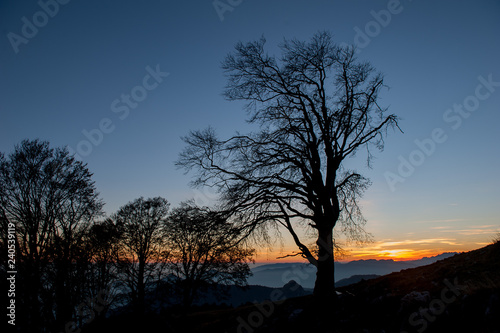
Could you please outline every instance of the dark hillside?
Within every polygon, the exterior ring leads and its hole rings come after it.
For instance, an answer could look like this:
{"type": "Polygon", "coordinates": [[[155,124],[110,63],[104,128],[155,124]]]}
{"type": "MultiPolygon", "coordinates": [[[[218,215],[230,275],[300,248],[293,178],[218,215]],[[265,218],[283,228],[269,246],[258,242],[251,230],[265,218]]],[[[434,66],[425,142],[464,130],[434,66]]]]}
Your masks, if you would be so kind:
{"type": "Polygon", "coordinates": [[[429,265],[401,271],[397,273],[393,273],[371,280],[349,286],[348,290],[352,293],[365,293],[387,291],[394,295],[405,295],[413,291],[420,290],[425,290],[431,292],[436,292],[442,290],[444,279],[453,280],[456,278],[462,287],[463,294],[471,294],[479,290],[500,288],[500,242],[475,250],[468,252],[454,255],[454,256],[429,265]]]}
{"type": "MultiPolygon", "coordinates": [[[[318,304],[312,295],[283,299],[278,294],[270,295],[274,302],[268,301],[231,308],[211,307],[194,311],[188,314],[177,314],[171,311],[156,315],[149,324],[163,332],[236,332],[240,333],[301,332],[369,333],[416,332],[469,332],[500,333],[500,242],[482,248],[445,259],[429,265],[405,270],[338,288],[339,296],[329,304],[318,304]]],[[[129,317],[122,319],[132,323],[137,321],[129,317]]],[[[100,332],[97,327],[93,327],[92,332],[100,332]]]]}
{"type": "Polygon", "coordinates": [[[193,332],[340,332],[364,332],[500,332],[500,242],[483,248],[454,256],[429,265],[405,270],[340,288],[336,311],[327,311],[325,316],[318,314],[323,306],[315,304],[313,296],[306,296],[289,299],[279,304],[263,303],[258,306],[253,305],[211,314],[193,314],[189,322],[205,322],[193,328],[193,332]]]}

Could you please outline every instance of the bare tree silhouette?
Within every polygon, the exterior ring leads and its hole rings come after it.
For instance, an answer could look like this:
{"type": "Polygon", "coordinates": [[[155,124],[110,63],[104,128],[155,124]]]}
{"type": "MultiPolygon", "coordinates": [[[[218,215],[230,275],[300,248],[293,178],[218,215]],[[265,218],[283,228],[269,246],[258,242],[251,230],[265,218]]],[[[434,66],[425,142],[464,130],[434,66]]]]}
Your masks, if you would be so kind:
{"type": "MultiPolygon", "coordinates": [[[[88,298],[94,302],[87,304],[88,308],[85,313],[97,312],[96,317],[104,317],[107,311],[114,303],[122,300],[123,296],[120,291],[123,286],[119,276],[118,265],[115,259],[119,257],[120,243],[122,232],[118,226],[110,217],[102,221],[94,224],[87,233],[84,246],[89,257],[89,268],[87,273],[88,293],[88,298]],[[96,309],[103,308],[99,311],[93,311],[96,309]],[[93,304],[99,300],[99,304],[93,304]]],[[[82,321],[86,318],[81,318],[82,321]]]]}
{"type": "Polygon", "coordinates": [[[166,199],[159,197],[145,199],[141,197],[120,208],[114,216],[121,231],[120,248],[119,254],[117,260],[119,264],[121,274],[125,277],[125,282],[130,291],[131,300],[134,310],[139,314],[143,314],[146,308],[145,299],[146,288],[147,284],[156,280],[164,265],[168,252],[165,246],[164,219],[166,218],[169,208],[169,204],[166,199]]]}
{"type": "Polygon", "coordinates": [[[190,307],[204,287],[219,286],[227,284],[245,285],[247,277],[251,274],[248,264],[252,257],[254,251],[246,248],[241,244],[242,236],[240,230],[236,228],[219,212],[196,206],[190,202],[183,202],[179,207],[174,209],[169,216],[166,227],[167,233],[168,247],[171,252],[169,260],[172,273],[178,278],[178,284],[181,288],[183,303],[184,307],[190,307]]]}
{"type": "Polygon", "coordinates": [[[368,164],[370,165],[373,148],[382,149],[384,145],[383,137],[388,127],[397,126],[397,116],[387,113],[376,101],[383,84],[383,76],[368,63],[356,61],[354,48],[335,45],[327,32],[317,33],[309,42],[285,40],[281,46],[282,56],[278,59],[267,54],[264,49],[265,39],[245,44],[237,44],[235,52],[227,56],[222,65],[229,80],[224,94],[228,100],[242,100],[248,102],[246,109],[250,117],[249,122],[259,126],[261,130],[247,134],[238,134],[226,140],[219,140],[212,128],[192,132],[183,139],[187,145],[177,161],[177,166],[196,171],[193,186],[212,186],[218,188],[224,208],[240,216],[240,227],[250,233],[265,229],[278,222],[290,232],[302,256],[318,268],[314,292],[316,296],[334,297],[334,249],[333,228],[339,225],[342,232],[352,238],[364,237],[364,220],[357,202],[370,181],[357,172],[344,168],[344,161],[362,148],[368,152],[368,164]],[[312,249],[303,243],[296,231],[296,220],[305,220],[317,234],[316,249],[312,249]]]}
{"type": "Polygon", "coordinates": [[[19,292],[22,296],[18,297],[18,322],[27,331],[36,332],[48,327],[59,329],[74,316],[75,306],[82,301],[83,276],[82,272],[87,258],[81,246],[81,241],[89,227],[96,217],[100,216],[103,204],[99,197],[86,165],[70,156],[66,149],[50,148],[48,142],[37,140],[23,140],[8,157],[0,154],[0,213],[2,217],[1,234],[5,238],[9,221],[14,224],[16,236],[19,292]]]}

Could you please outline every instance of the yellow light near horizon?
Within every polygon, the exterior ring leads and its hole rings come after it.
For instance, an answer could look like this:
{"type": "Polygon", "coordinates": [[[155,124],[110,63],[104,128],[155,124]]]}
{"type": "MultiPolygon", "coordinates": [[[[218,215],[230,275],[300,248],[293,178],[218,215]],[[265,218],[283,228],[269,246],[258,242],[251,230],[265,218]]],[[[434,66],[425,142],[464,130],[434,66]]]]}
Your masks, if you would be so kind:
{"type": "MultiPolygon", "coordinates": [[[[356,260],[362,260],[377,259],[375,260],[391,259],[396,261],[417,260],[422,258],[436,256],[442,252],[427,251],[407,249],[388,249],[384,250],[378,249],[373,249],[363,248],[365,249],[352,250],[348,256],[344,258],[337,258],[336,261],[345,262],[356,260]]],[[[276,258],[283,256],[283,252],[272,252],[259,252],[255,258],[256,262],[261,263],[276,263],[306,262],[308,261],[299,256],[295,256],[278,259],[276,258]]]]}
{"type": "MultiPolygon", "coordinates": [[[[397,261],[419,260],[425,257],[433,257],[446,252],[461,252],[473,250],[489,244],[482,239],[467,242],[462,239],[447,237],[424,237],[412,239],[405,238],[400,240],[388,239],[368,244],[358,247],[346,248],[347,255],[342,257],[336,256],[336,261],[343,262],[348,262],[358,260],[368,260],[373,259],[378,260],[391,259],[397,261]]],[[[286,254],[296,253],[297,250],[293,244],[287,243],[287,245],[279,249],[268,248],[264,249],[259,249],[255,258],[256,262],[264,263],[308,262],[300,256],[286,256],[286,254]]]]}
{"type": "Polygon", "coordinates": [[[384,257],[388,257],[392,259],[397,259],[406,260],[418,257],[418,256],[413,250],[401,249],[397,249],[393,250],[384,250],[378,255],[384,257]]]}

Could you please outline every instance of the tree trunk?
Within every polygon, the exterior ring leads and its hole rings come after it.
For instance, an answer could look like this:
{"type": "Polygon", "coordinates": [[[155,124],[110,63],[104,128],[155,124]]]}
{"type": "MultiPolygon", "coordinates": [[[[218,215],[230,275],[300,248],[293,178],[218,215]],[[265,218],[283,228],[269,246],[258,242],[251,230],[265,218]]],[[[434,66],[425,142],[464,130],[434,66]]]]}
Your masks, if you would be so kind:
{"type": "Polygon", "coordinates": [[[315,320],[318,326],[321,331],[331,331],[337,322],[337,316],[336,312],[337,302],[337,295],[335,291],[333,238],[332,234],[333,228],[320,228],[318,231],[318,237],[317,241],[318,249],[318,259],[316,263],[317,271],[315,284],[313,294],[314,297],[313,310],[315,314],[315,320]]]}
{"type": "Polygon", "coordinates": [[[145,261],[141,260],[140,260],[139,264],[138,275],[138,283],[137,292],[138,296],[136,306],[136,312],[141,315],[144,314],[145,310],[145,284],[144,280],[145,266],[145,261]]]}
{"type": "Polygon", "coordinates": [[[193,302],[192,291],[192,284],[189,280],[189,283],[188,280],[185,280],[183,286],[184,287],[183,292],[183,304],[184,310],[186,310],[190,308],[193,302]]]}
{"type": "Polygon", "coordinates": [[[333,243],[332,228],[320,228],[318,231],[318,238],[316,243],[318,246],[318,254],[316,279],[313,294],[316,297],[334,300],[336,298],[334,272],[334,258],[333,243]]]}
{"type": "MultiPolygon", "coordinates": [[[[26,289],[27,293],[26,297],[23,301],[24,308],[19,309],[21,314],[25,314],[28,319],[27,323],[28,331],[31,332],[40,332],[43,323],[42,318],[42,310],[41,312],[42,305],[39,299],[39,297],[41,290],[41,275],[39,269],[40,265],[36,262],[34,263],[30,262],[25,266],[27,270],[26,289]]],[[[18,320],[16,320],[17,325],[18,320]]]]}

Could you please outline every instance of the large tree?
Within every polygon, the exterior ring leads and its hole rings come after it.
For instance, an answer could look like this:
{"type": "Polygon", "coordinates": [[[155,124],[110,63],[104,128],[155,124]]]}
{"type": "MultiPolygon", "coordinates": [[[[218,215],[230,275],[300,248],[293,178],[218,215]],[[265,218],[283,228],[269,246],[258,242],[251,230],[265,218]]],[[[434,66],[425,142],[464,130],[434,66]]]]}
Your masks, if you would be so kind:
{"type": "Polygon", "coordinates": [[[278,223],[290,232],[302,256],[318,268],[314,294],[320,296],[334,296],[334,227],[340,225],[340,230],[349,236],[358,237],[365,223],[357,201],[369,184],[368,180],[357,172],[345,167],[345,160],[365,148],[370,163],[372,148],[383,149],[386,128],[397,126],[397,116],[387,113],[378,103],[379,92],[384,87],[383,76],[368,63],[357,61],[354,47],[342,47],[335,44],[328,33],[318,33],[308,42],[286,39],[281,46],[282,56],[278,59],[265,52],[263,39],[245,44],[238,43],[234,53],[228,55],[222,65],[229,80],[224,94],[228,100],[246,100],[250,123],[258,126],[258,130],[248,134],[238,134],[222,141],[211,128],[191,132],[184,140],[187,144],[177,163],[188,170],[196,170],[194,185],[216,186],[226,209],[240,215],[240,227],[252,232],[278,223]],[[297,223],[304,220],[316,233],[315,249],[306,245],[297,231],[297,223]]]}
{"type": "Polygon", "coordinates": [[[178,279],[177,284],[182,294],[182,302],[184,307],[189,308],[206,286],[219,288],[223,285],[233,284],[241,286],[246,284],[246,278],[251,274],[248,264],[251,260],[254,251],[243,246],[241,231],[228,221],[225,214],[203,207],[199,207],[190,202],[184,202],[170,214],[166,224],[166,236],[170,253],[170,268],[172,272],[178,279]]]}
{"type": "Polygon", "coordinates": [[[117,258],[120,270],[120,274],[124,277],[125,283],[129,289],[130,295],[131,303],[135,312],[142,314],[146,310],[145,295],[148,284],[158,280],[161,274],[168,252],[164,245],[165,245],[164,221],[167,216],[169,208],[169,204],[166,199],[159,197],[145,199],[141,197],[120,208],[114,216],[120,232],[120,249],[117,258]]]}
{"type": "Polygon", "coordinates": [[[83,300],[83,289],[82,269],[85,265],[86,256],[82,249],[81,242],[86,232],[96,217],[100,216],[103,203],[99,198],[92,176],[86,165],[70,155],[67,149],[50,147],[48,142],[37,140],[24,140],[6,157],[0,153],[0,216],[2,216],[0,230],[3,239],[7,232],[7,222],[15,226],[16,252],[16,260],[18,275],[16,304],[18,308],[18,323],[28,331],[36,332],[53,325],[51,329],[63,329],[65,322],[70,321],[75,311],[76,305],[83,300]]]}

